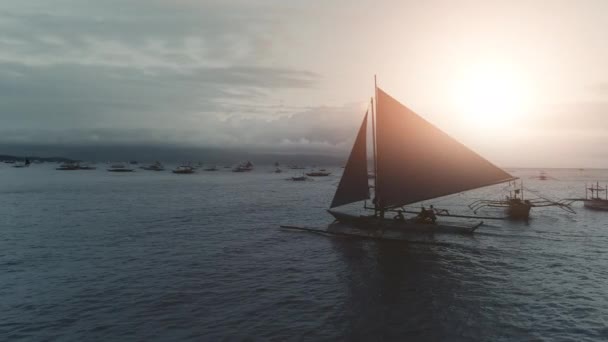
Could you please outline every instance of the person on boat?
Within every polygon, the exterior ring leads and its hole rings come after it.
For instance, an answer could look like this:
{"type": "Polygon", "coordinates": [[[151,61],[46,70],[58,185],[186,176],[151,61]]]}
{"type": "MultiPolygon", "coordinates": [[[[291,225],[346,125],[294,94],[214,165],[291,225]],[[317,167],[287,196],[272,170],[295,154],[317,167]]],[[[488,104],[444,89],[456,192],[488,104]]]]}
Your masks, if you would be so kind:
{"type": "Polygon", "coordinates": [[[430,208],[427,213],[429,218],[432,222],[433,224],[436,223],[436,219],[437,219],[433,205],[430,205],[430,208]]]}
{"type": "Polygon", "coordinates": [[[421,223],[428,223],[429,219],[427,211],[425,207],[423,205],[420,212],[417,216],[417,220],[421,223]]]}
{"type": "Polygon", "coordinates": [[[422,223],[433,223],[433,225],[436,221],[436,215],[435,215],[433,206],[431,205],[430,209],[427,210],[423,205],[422,208],[420,212],[417,217],[417,220],[422,223]]]}
{"type": "Polygon", "coordinates": [[[405,221],[405,218],[402,211],[398,211],[396,216],[394,218],[395,221],[405,221]]]}

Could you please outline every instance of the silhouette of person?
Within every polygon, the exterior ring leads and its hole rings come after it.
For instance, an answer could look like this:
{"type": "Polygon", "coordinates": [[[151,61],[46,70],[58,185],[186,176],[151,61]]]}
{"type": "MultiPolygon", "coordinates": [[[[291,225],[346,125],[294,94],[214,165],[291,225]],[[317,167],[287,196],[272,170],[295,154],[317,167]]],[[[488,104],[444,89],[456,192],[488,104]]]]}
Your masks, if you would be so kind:
{"type": "Polygon", "coordinates": [[[435,223],[437,218],[435,214],[435,210],[433,206],[434,205],[430,205],[430,208],[428,212],[428,216],[432,222],[433,223],[435,223]]]}

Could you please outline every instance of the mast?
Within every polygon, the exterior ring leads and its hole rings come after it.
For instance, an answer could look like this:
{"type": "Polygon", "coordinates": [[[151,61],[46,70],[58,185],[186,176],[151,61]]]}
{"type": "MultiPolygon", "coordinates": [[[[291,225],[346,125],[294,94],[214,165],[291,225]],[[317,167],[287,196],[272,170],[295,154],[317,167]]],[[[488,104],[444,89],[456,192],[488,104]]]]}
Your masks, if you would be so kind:
{"type": "Polygon", "coordinates": [[[378,197],[377,176],[376,145],[375,115],[375,110],[374,106],[377,93],[377,84],[376,75],[374,75],[374,96],[371,100],[372,118],[372,145],[374,175],[374,205],[375,213],[379,209],[378,202],[378,197]]]}

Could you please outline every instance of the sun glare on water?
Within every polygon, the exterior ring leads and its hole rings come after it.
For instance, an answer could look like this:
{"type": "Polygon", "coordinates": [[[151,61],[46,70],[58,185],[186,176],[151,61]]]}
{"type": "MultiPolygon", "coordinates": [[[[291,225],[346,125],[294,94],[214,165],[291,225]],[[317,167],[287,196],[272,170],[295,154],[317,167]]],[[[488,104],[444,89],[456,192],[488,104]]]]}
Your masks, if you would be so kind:
{"type": "Polygon", "coordinates": [[[457,112],[462,115],[467,125],[482,129],[505,128],[512,127],[514,123],[524,115],[529,108],[530,102],[530,91],[528,82],[514,70],[506,66],[483,65],[470,68],[455,82],[453,90],[454,101],[457,112]]]}

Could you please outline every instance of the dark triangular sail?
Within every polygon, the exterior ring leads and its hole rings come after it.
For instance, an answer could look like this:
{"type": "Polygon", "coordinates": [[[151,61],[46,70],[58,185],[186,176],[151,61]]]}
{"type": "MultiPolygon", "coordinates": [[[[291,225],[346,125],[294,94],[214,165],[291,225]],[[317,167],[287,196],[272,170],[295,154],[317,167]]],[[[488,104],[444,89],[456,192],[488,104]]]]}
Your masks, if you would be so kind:
{"type": "Polygon", "coordinates": [[[377,88],[376,123],[376,139],[377,153],[376,198],[381,208],[396,207],[494,184],[505,182],[515,178],[491,163],[428,122],[381,90],[377,88]]]}
{"type": "Polygon", "coordinates": [[[330,207],[332,208],[362,200],[369,199],[369,192],[367,168],[367,112],[360,128],[341,179],[330,207]]]}

